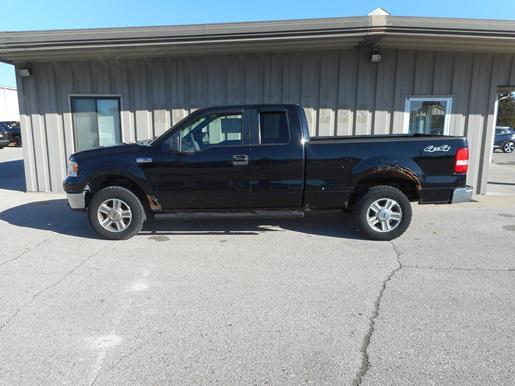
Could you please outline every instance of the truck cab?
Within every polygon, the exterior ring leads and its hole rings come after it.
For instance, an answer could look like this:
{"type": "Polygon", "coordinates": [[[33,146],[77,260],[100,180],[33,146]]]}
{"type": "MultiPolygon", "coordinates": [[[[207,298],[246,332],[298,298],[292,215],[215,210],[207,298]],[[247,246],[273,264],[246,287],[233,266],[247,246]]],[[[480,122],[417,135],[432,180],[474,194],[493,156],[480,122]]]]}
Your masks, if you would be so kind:
{"type": "Polygon", "coordinates": [[[152,153],[152,162],[140,164],[153,184],[153,189],[162,208],[168,210],[210,210],[214,209],[233,210],[245,210],[265,208],[301,208],[304,184],[304,139],[298,114],[295,106],[265,106],[259,107],[222,107],[209,109],[194,113],[176,128],[156,139],[151,146],[158,150],[152,153]]]}

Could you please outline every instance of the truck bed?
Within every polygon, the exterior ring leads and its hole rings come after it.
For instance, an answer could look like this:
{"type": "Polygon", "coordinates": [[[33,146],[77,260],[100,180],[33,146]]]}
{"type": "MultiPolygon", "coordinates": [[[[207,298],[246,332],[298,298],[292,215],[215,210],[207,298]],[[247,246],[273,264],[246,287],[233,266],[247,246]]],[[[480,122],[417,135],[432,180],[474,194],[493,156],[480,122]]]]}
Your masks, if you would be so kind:
{"type": "Polygon", "coordinates": [[[454,173],[455,156],[458,149],[467,146],[465,138],[453,136],[417,135],[399,134],[395,135],[342,136],[334,137],[311,137],[306,144],[306,180],[305,203],[311,208],[341,207],[342,202],[348,202],[350,196],[356,192],[369,175],[381,175],[387,181],[399,176],[414,186],[420,202],[444,203],[451,201],[453,188],[465,185],[466,175],[454,173]]]}

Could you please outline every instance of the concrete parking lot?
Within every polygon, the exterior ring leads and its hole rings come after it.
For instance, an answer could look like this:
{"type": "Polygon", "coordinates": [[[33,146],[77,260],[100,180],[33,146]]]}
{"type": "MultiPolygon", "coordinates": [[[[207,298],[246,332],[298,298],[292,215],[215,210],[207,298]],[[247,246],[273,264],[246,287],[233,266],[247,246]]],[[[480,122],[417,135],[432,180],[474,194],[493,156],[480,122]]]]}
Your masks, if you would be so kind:
{"type": "Polygon", "coordinates": [[[24,193],[21,149],[6,148],[0,151],[0,383],[7,384],[103,384],[144,383],[299,384],[514,384],[515,288],[515,196],[505,195],[480,197],[474,202],[452,206],[415,206],[412,225],[405,235],[391,243],[367,241],[355,230],[351,219],[339,213],[296,220],[173,221],[148,224],[141,234],[128,241],[115,242],[98,239],[90,229],[83,214],[68,210],[63,195],[24,193]]]}
{"type": "Polygon", "coordinates": [[[498,150],[495,150],[492,155],[492,161],[490,165],[489,170],[487,193],[491,195],[515,195],[515,153],[504,153],[498,150]]]}

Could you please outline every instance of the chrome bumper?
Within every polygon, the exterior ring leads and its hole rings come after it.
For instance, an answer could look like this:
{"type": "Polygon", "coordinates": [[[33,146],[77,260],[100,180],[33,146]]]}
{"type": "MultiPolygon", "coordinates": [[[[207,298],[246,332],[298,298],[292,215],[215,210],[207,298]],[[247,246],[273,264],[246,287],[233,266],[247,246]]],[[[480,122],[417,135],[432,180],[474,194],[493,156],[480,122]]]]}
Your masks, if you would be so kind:
{"type": "Polygon", "coordinates": [[[68,203],[71,208],[76,210],[85,209],[85,201],[86,191],[79,193],[68,193],[66,194],[68,203]]]}
{"type": "Polygon", "coordinates": [[[466,186],[467,187],[454,189],[451,202],[452,204],[456,203],[467,202],[471,200],[473,193],[473,187],[468,185],[466,186]]]}

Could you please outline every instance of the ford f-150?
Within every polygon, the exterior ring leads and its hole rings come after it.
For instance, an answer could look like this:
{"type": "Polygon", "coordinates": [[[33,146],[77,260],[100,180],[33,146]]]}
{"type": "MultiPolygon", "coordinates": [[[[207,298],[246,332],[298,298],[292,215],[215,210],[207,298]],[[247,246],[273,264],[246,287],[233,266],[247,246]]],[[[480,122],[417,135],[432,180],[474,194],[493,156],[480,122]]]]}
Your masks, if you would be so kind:
{"type": "Polygon", "coordinates": [[[182,216],[203,214],[210,215],[231,215],[245,213],[256,216],[280,216],[301,215],[307,211],[342,210],[353,212],[360,230],[372,239],[391,240],[401,235],[409,226],[412,214],[410,202],[443,204],[467,201],[472,197],[472,187],[465,185],[468,162],[468,148],[466,138],[417,134],[369,136],[310,137],[304,109],[299,105],[249,105],[208,108],[197,110],[155,139],[133,144],[126,144],[83,151],[74,154],[70,157],[64,186],[71,209],[87,210],[90,224],[102,236],[109,239],[127,239],[138,233],[147,218],[163,214],[182,216]]]}

